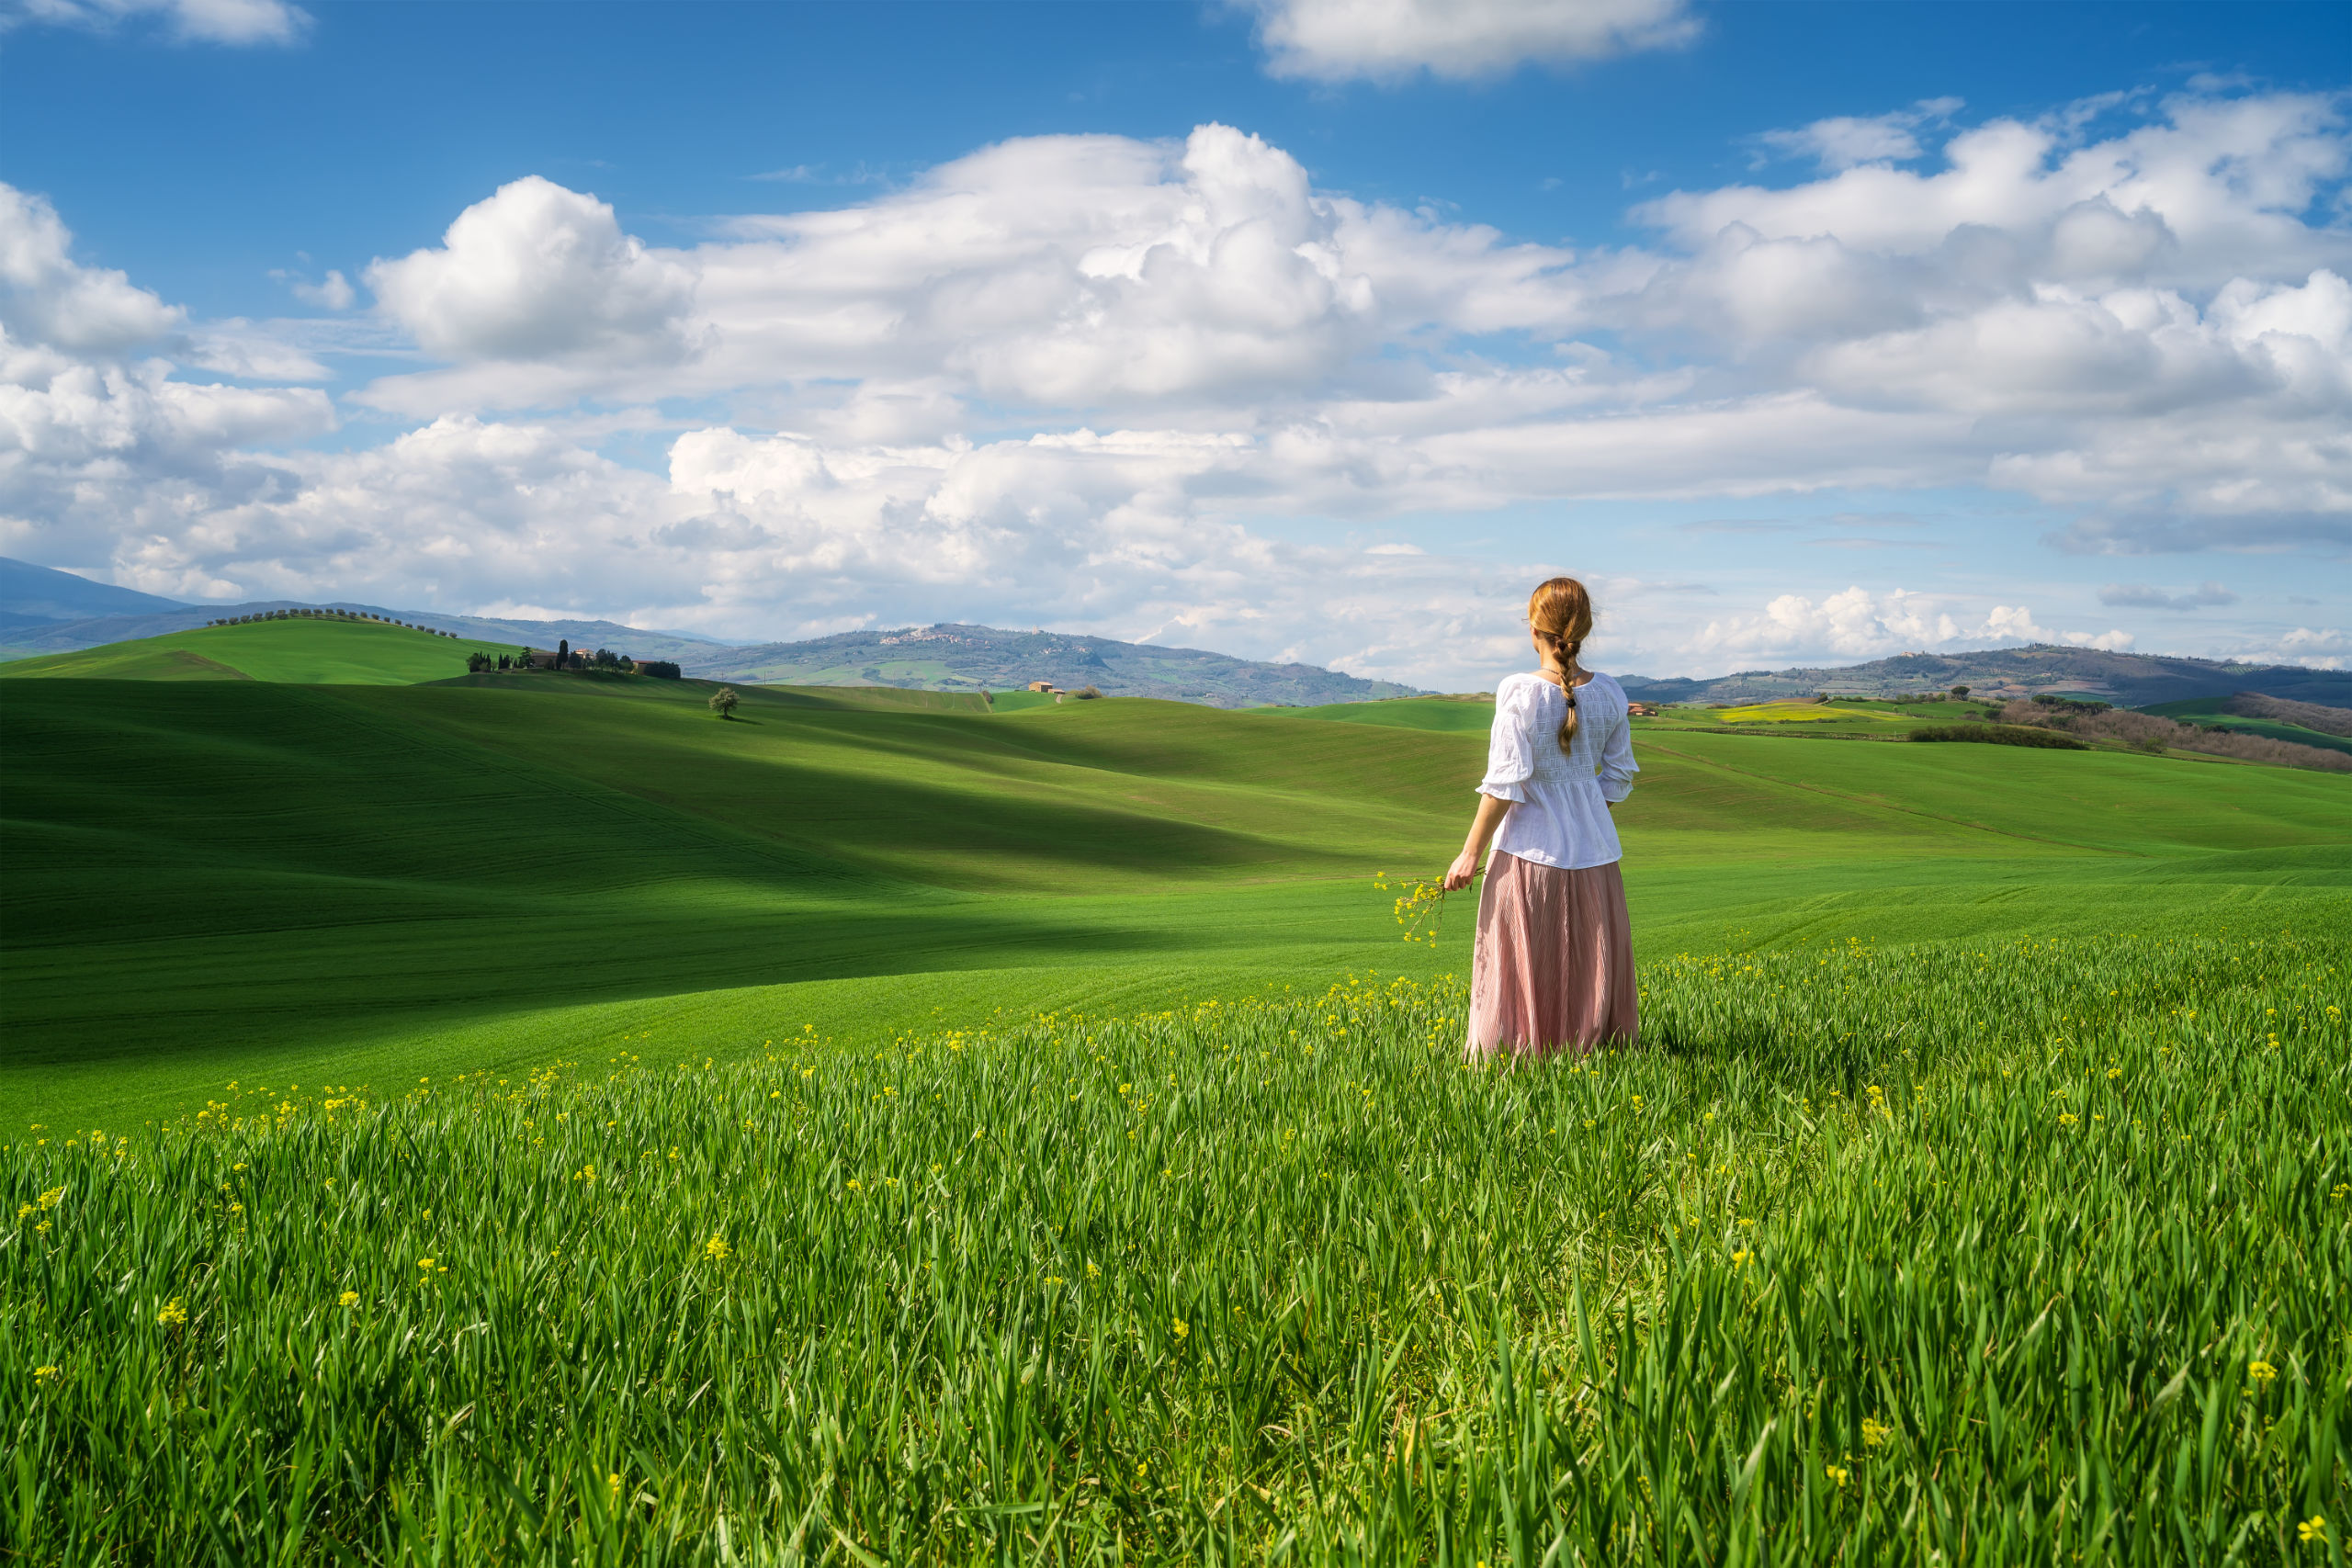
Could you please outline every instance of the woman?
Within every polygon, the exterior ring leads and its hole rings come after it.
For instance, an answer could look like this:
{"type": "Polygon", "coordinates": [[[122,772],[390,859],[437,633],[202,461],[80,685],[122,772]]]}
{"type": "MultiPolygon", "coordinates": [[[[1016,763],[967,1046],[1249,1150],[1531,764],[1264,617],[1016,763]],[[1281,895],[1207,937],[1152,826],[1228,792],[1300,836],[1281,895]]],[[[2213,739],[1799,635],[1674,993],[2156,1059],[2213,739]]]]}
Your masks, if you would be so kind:
{"type": "Polygon", "coordinates": [[[1593,623],[1589,593],[1579,581],[1561,576],[1542,583],[1530,597],[1527,615],[1541,670],[1506,677],[1498,689],[1487,769],[1466,843],[1444,878],[1448,891],[1470,885],[1491,839],[1495,850],[1477,909],[1467,1043],[1472,1055],[1541,1055],[1565,1048],[1582,1053],[1604,1042],[1631,1043],[1637,1032],[1636,986],[1617,837],[1609,809],[1628,795],[1636,769],[1628,737],[1627,700],[1615,680],[1580,668],[1577,656],[1593,623]]]}

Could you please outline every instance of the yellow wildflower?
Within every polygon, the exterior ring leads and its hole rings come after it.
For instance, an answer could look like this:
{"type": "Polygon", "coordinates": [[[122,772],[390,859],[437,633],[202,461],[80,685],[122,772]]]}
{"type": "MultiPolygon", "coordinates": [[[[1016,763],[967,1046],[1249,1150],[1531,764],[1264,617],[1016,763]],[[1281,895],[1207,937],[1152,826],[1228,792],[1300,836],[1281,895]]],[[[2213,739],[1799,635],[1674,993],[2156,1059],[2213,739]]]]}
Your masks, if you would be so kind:
{"type": "Polygon", "coordinates": [[[730,1256],[732,1250],[729,1243],[720,1236],[715,1235],[707,1242],[704,1251],[707,1258],[713,1262],[722,1261],[730,1256]]]}
{"type": "Polygon", "coordinates": [[[55,1377],[59,1369],[53,1364],[38,1365],[34,1370],[34,1375],[37,1382],[45,1382],[55,1377]]]}
{"type": "Polygon", "coordinates": [[[2251,1380],[2259,1383],[2267,1383],[2277,1378],[2277,1371],[2273,1366],[2266,1361],[2257,1359],[2249,1363],[2248,1375],[2251,1380]]]}
{"type": "Polygon", "coordinates": [[[167,1300],[159,1312],[156,1320],[159,1325],[173,1326],[183,1325],[187,1321],[187,1313],[180,1298],[175,1297],[167,1300]]]}
{"type": "Polygon", "coordinates": [[[2324,1543],[2326,1536],[2326,1521],[2324,1515],[2314,1515],[2312,1518],[2298,1524],[2299,1539],[2303,1543],[2324,1543]]]}
{"type": "Polygon", "coordinates": [[[360,1298],[357,1291],[345,1289],[338,1299],[338,1306],[348,1308],[357,1303],[360,1298]]]}

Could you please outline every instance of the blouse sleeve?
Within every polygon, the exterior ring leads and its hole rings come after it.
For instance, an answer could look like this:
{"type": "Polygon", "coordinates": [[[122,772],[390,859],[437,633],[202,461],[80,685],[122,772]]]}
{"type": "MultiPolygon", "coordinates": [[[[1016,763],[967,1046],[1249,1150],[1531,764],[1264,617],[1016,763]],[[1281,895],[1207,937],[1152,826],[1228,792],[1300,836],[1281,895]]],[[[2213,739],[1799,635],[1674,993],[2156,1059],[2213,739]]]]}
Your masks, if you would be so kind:
{"type": "Polygon", "coordinates": [[[1527,799],[1524,786],[1535,771],[1530,731],[1532,718],[1532,693],[1526,682],[1508,682],[1498,691],[1491,730],[1487,770],[1477,789],[1480,794],[1516,803],[1527,799]]]}
{"type": "Polygon", "coordinates": [[[1633,776],[1640,771],[1634,758],[1630,741],[1630,722],[1621,689],[1615,713],[1603,745],[1598,773],[1603,798],[1613,805],[1629,797],[1633,784],[1633,776]]]}

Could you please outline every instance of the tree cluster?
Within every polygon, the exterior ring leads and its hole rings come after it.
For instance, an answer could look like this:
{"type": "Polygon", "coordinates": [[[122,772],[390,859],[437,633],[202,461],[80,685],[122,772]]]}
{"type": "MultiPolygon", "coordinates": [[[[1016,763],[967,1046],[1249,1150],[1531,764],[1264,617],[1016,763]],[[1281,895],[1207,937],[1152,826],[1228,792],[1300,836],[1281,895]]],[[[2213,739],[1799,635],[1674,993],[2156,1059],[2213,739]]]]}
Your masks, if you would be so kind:
{"type": "Polygon", "coordinates": [[[309,619],[374,623],[459,640],[458,634],[372,614],[325,608],[295,607],[209,621],[207,626],[227,626],[278,620],[309,619]]]}
{"type": "Polygon", "coordinates": [[[526,648],[514,655],[476,652],[468,659],[469,673],[552,668],[562,671],[609,673],[634,673],[672,680],[683,678],[679,665],[671,661],[633,660],[627,654],[601,648],[592,652],[571,649],[567,639],[560,639],[557,651],[551,656],[526,648]]]}

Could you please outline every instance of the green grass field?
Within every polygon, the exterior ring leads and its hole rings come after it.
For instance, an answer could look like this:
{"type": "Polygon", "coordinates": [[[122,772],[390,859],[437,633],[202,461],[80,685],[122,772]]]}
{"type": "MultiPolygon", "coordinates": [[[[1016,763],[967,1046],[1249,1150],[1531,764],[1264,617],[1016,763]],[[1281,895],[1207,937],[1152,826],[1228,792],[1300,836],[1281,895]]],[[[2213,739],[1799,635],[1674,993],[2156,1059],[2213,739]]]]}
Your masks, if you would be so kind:
{"type": "MultiPolygon", "coordinates": [[[[1799,726],[1804,733],[1899,740],[1908,730],[1930,724],[1949,723],[1986,710],[1967,702],[1905,703],[1841,698],[1826,704],[1794,699],[1716,707],[1679,706],[1636,721],[1636,733],[1738,730],[1758,732],[1799,726]]],[[[1493,717],[1492,701],[1461,697],[1428,697],[1336,705],[1315,708],[1255,710],[1272,715],[1446,733],[1486,733],[1493,717]]]]}
{"type": "MultiPolygon", "coordinates": [[[[1129,700],[989,712],[977,695],[747,688],[734,723],[707,713],[708,683],[529,674],[413,685],[46,680],[5,686],[6,853],[16,908],[0,957],[10,1056],[0,1114],[123,1123],[184,1108],[241,1074],[376,1079],[531,1065],[652,1025],[683,1049],[752,1047],[784,1020],[849,1038],[1050,1006],[1142,1007],[1374,969],[1428,977],[1465,964],[1466,912],[1429,949],[1398,943],[1374,875],[1435,872],[1457,843],[1481,758],[1484,705],[1424,700],[1294,713],[1236,713],[1129,700]],[[1472,714],[1471,734],[1362,721],[1361,714],[1472,714]]],[[[1856,933],[1894,941],[2023,929],[2086,931],[2201,915],[2336,908],[2352,878],[2343,781],[2276,770],[2117,755],[2020,756],[2001,749],[1805,745],[1644,729],[1642,784],[1622,815],[1639,946],[1645,956],[1856,933]]],[[[297,641],[380,628],[275,623],[240,630],[297,641]]]]}
{"type": "Polygon", "coordinates": [[[1511,1072],[1460,1063],[1461,985],[1396,980],[1116,1017],[1062,1012],[899,1036],[873,1050],[781,1029],[747,1058],[688,1057],[649,1031],[533,1074],[475,1072],[381,1089],[250,1083],[160,1133],[19,1139],[4,1152],[15,1221],[0,1257],[0,1376],[15,1461],[5,1521],[15,1555],[31,1562],[401,1562],[2016,1563],[2340,1562],[2352,1485],[2352,1133],[2342,943],[2264,927],[2243,935],[1982,939],[1906,951],[1847,940],[1645,965],[1644,1049],[1511,1072]]]}
{"type": "Polygon", "coordinates": [[[286,622],[0,685],[0,846],[7,871],[0,1163],[14,1219],[0,1254],[0,1410],[10,1438],[0,1541],[36,1562],[2340,1562],[2352,1446],[2352,1128],[2343,955],[2352,949],[2352,784],[2331,775],[2168,756],[1869,744],[1885,718],[1641,723],[1638,788],[1619,814],[1644,983],[1644,1050],[1515,1073],[1459,1065],[1469,908],[1455,906],[1432,947],[1403,943],[1375,877],[1435,874],[1460,842],[1491,707],[1446,698],[1243,713],[1138,700],[987,703],[978,694],[746,687],[733,721],[707,710],[716,683],[584,675],[447,676],[450,639],[286,622]]]}
{"type": "Polygon", "coordinates": [[[1332,705],[1308,708],[1259,708],[1246,711],[1264,716],[1319,722],[1334,722],[1416,730],[1430,733],[1487,735],[1494,715],[1493,702],[1449,697],[1425,697],[1332,705]]]}

